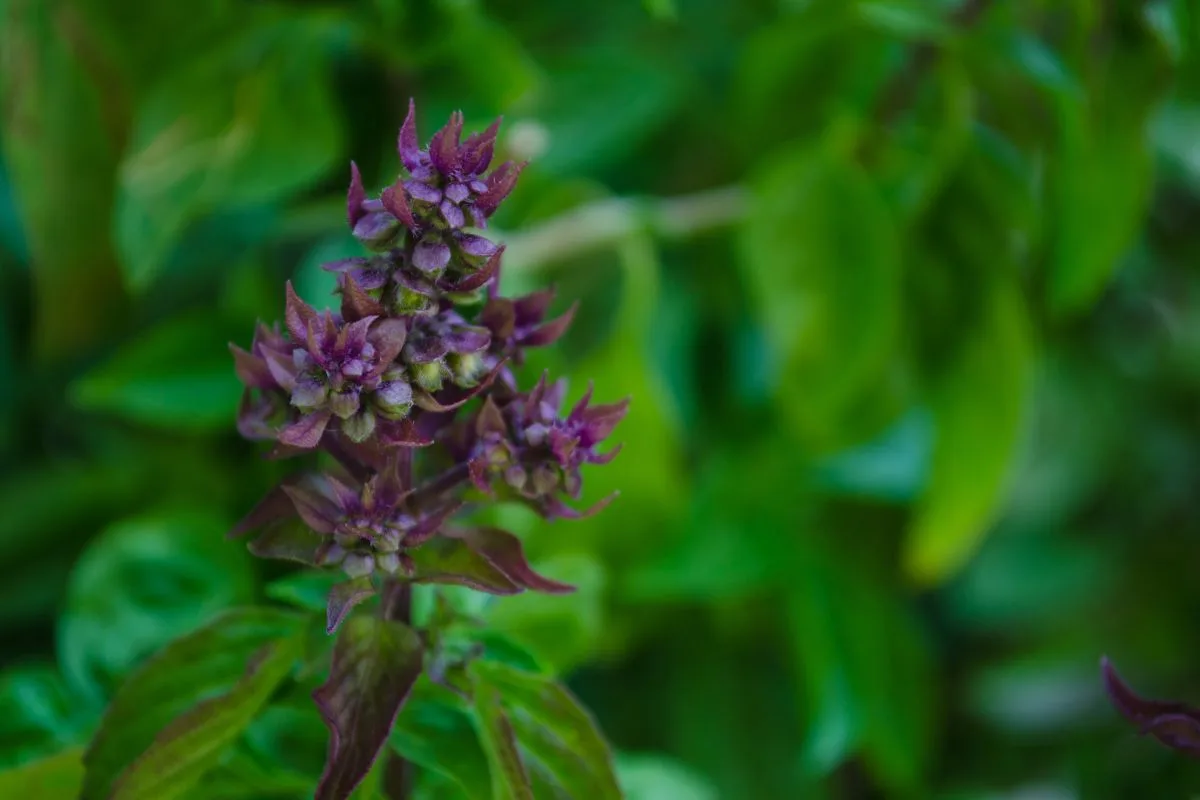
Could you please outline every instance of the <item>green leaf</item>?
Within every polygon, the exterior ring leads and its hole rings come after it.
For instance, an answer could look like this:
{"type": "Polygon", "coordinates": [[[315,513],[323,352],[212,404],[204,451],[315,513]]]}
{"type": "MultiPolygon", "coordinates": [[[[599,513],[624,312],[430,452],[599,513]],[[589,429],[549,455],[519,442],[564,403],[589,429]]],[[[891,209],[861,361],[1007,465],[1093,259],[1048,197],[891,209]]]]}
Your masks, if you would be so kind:
{"type": "Polygon", "coordinates": [[[152,513],[118,522],[99,535],[82,554],[72,574],[58,631],[59,659],[69,687],[97,702],[133,664],[180,633],[189,632],[222,609],[251,600],[253,593],[253,572],[244,549],[225,540],[226,520],[207,512],[177,510],[152,513]]]}
{"type": "Polygon", "coordinates": [[[70,389],[73,404],[84,410],[106,412],[137,423],[172,430],[204,431],[226,429],[233,425],[242,388],[237,378],[228,352],[226,330],[208,311],[171,320],[143,334],[120,350],[109,360],[77,380],[70,389]]]}
{"type": "Polygon", "coordinates": [[[660,755],[642,754],[622,754],[617,757],[617,770],[621,786],[628,800],[658,800],[666,798],[673,800],[718,800],[717,790],[704,778],[682,764],[660,755]]]}
{"type": "Polygon", "coordinates": [[[396,719],[423,667],[423,644],[420,636],[408,626],[396,621],[361,615],[348,619],[338,636],[329,678],[313,695],[331,734],[331,745],[327,762],[315,795],[316,800],[341,800],[349,795],[368,773],[388,738],[396,719]]]}
{"type": "Polygon", "coordinates": [[[423,679],[418,682],[398,718],[389,740],[390,746],[404,758],[422,768],[447,777],[460,787],[468,798],[486,797],[491,794],[491,779],[487,760],[469,716],[460,707],[462,702],[448,689],[423,679]]]}
{"type": "Polygon", "coordinates": [[[33,341],[39,353],[58,357],[90,345],[120,321],[124,303],[110,230],[116,161],[126,133],[121,113],[125,89],[88,24],[73,4],[46,3],[39,0],[13,0],[0,9],[0,53],[5,54],[0,74],[0,89],[4,102],[0,138],[31,257],[35,297],[33,341]],[[70,213],[64,204],[87,212],[70,213]]]}
{"type": "Polygon", "coordinates": [[[12,769],[0,771],[0,797],[11,798],[26,798],[30,800],[77,800],[83,779],[82,748],[74,748],[12,769]]]}
{"type": "MultiPolygon", "coordinates": [[[[169,644],[132,673],[112,701],[85,756],[87,773],[82,800],[108,798],[116,779],[153,745],[160,732],[174,721],[188,719],[197,723],[197,702],[213,703],[242,692],[238,697],[246,699],[251,691],[241,685],[267,679],[246,675],[247,665],[264,653],[268,654],[261,669],[282,670],[284,659],[294,660],[297,653],[294,642],[301,641],[304,618],[294,613],[261,608],[232,609],[212,620],[208,625],[169,644]]],[[[223,719],[229,712],[219,705],[202,707],[211,710],[213,720],[223,719]]]]}
{"type": "Polygon", "coordinates": [[[158,734],[149,748],[120,774],[114,785],[111,800],[168,800],[182,795],[198,782],[206,772],[217,764],[224,750],[240,736],[276,688],[290,673],[303,648],[301,636],[274,640],[253,654],[243,676],[230,691],[200,703],[176,719],[158,734]]]}
{"type": "Polygon", "coordinates": [[[1148,134],[1149,120],[1164,85],[1164,58],[1146,34],[1139,45],[1106,55],[1096,70],[1097,76],[1084,96],[1061,94],[1055,100],[1059,139],[1049,173],[1052,237],[1048,300],[1052,310],[1063,315],[1080,311],[1095,301],[1138,236],[1149,207],[1153,181],[1153,161],[1148,134]]]}
{"type": "Polygon", "coordinates": [[[293,605],[306,610],[324,613],[327,607],[330,590],[343,579],[343,575],[337,571],[308,569],[299,571],[271,582],[265,587],[264,592],[268,598],[293,605]]]}
{"type": "Polygon", "coordinates": [[[487,684],[477,684],[474,690],[473,707],[475,712],[473,719],[490,766],[492,778],[492,796],[498,800],[534,800],[530,777],[519,753],[512,725],[503,708],[499,691],[487,684]]]}
{"type": "Polygon", "coordinates": [[[612,752],[599,731],[593,718],[567,689],[552,679],[518,670],[500,663],[480,660],[470,666],[477,692],[483,689],[495,692],[510,711],[509,718],[520,745],[556,779],[569,797],[622,798],[615,771],[612,752]]]}
{"type": "Polygon", "coordinates": [[[409,553],[415,567],[414,580],[419,583],[434,583],[466,586],[498,594],[515,594],[522,590],[490,561],[470,548],[462,540],[445,537],[437,537],[409,553]]]}
{"type": "Polygon", "coordinates": [[[887,796],[922,796],[923,779],[932,752],[930,734],[931,687],[935,685],[924,637],[912,616],[888,590],[885,577],[874,574],[857,550],[836,550],[807,538],[799,539],[791,562],[792,588],[786,597],[786,621],[806,706],[807,739],[804,746],[804,764],[812,776],[825,776],[853,754],[861,753],[879,783],[890,790],[887,796]]]}
{"type": "Polygon", "coordinates": [[[929,482],[918,502],[904,546],[903,563],[908,574],[920,583],[929,584],[943,580],[963,566],[990,527],[1003,500],[1010,470],[1017,453],[1031,368],[1032,353],[1028,318],[1018,288],[1010,277],[997,277],[986,292],[983,309],[972,330],[963,332],[964,338],[956,357],[933,387],[931,402],[935,431],[929,482]]]}
{"type": "Polygon", "coordinates": [[[741,234],[742,266],[756,298],[780,370],[778,396],[789,401],[784,413],[802,439],[817,447],[843,444],[844,427],[853,439],[861,433],[843,418],[855,402],[874,389],[896,346],[899,331],[900,287],[899,241],[891,213],[868,175],[855,164],[843,145],[813,148],[807,145],[769,160],[770,169],[756,178],[752,207],[741,234]]]}
{"type": "Polygon", "coordinates": [[[290,19],[271,14],[200,58],[185,62],[180,70],[163,79],[138,107],[131,145],[120,168],[116,217],[116,240],[128,283],[135,288],[145,288],[163,266],[187,225],[202,215],[222,207],[272,202],[313,184],[333,167],[342,139],[340,120],[328,85],[320,19],[297,16],[290,19]]]}
{"type": "Polygon", "coordinates": [[[10,669],[0,676],[0,767],[10,767],[58,752],[85,739],[94,718],[67,689],[59,675],[51,667],[29,665],[10,669]]]}

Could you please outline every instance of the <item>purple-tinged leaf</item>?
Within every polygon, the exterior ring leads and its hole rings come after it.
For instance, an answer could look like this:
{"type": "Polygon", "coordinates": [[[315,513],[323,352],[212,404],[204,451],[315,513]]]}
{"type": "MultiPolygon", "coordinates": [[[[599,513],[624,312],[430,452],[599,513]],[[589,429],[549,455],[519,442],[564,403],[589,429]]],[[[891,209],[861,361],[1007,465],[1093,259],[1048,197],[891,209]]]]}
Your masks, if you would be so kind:
{"type": "Polygon", "coordinates": [[[466,175],[477,175],[486,170],[492,159],[495,141],[502,121],[502,117],[495,120],[484,132],[470,135],[461,148],[460,159],[461,170],[466,175]]]}
{"type": "Polygon", "coordinates": [[[305,616],[288,611],[264,608],[244,608],[226,611],[203,627],[173,641],[141,664],[120,687],[104,714],[83,758],[86,771],[81,800],[102,800],[111,796],[113,781],[133,762],[150,748],[161,731],[191,708],[197,698],[229,693],[243,678],[247,663],[260,651],[274,642],[301,636],[307,624],[305,616]]]}
{"type": "Polygon", "coordinates": [[[231,342],[228,346],[234,358],[235,366],[235,371],[240,381],[247,387],[269,390],[275,388],[277,384],[266,363],[263,359],[245,350],[231,342]]]}
{"type": "Polygon", "coordinates": [[[363,202],[367,199],[359,170],[355,162],[351,160],[351,180],[347,194],[347,211],[349,227],[353,228],[365,213],[362,207],[363,202]]]}
{"type": "Polygon", "coordinates": [[[578,308],[578,302],[571,305],[566,312],[553,320],[538,326],[522,337],[520,343],[525,346],[535,347],[546,346],[556,342],[566,331],[572,323],[578,308]]]}
{"type": "Polygon", "coordinates": [[[564,686],[545,676],[524,672],[497,662],[477,660],[469,668],[477,696],[481,690],[502,699],[509,709],[516,739],[529,755],[547,769],[564,791],[564,796],[604,800],[620,800],[623,795],[616,777],[612,752],[591,715],[564,686]]]}
{"type": "Polygon", "coordinates": [[[369,317],[375,317],[382,316],[385,312],[383,306],[363,289],[351,274],[347,273],[342,276],[339,282],[339,286],[342,297],[342,315],[348,321],[354,321],[369,317]]]}
{"type": "Polygon", "coordinates": [[[422,643],[417,633],[399,622],[368,616],[350,618],[342,627],[334,650],[330,678],[312,695],[330,732],[330,743],[327,761],[314,800],[345,800],[366,775],[386,742],[398,714],[423,668],[422,643]]]}
{"type": "Polygon", "coordinates": [[[489,396],[484,401],[475,419],[474,428],[476,436],[481,438],[490,434],[508,438],[508,428],[503,416],[493,397],[489,396]]]}
{"type": "Polygon", "coordinates": [[[355,606],[377,593],[369,577],[364,576],[336,584],[332,587],[328,596],[327,609],[327,633],[331,634],[335,632],[348,614],[355,606]]]}
{"type": "Polygon", "coordinates": [[[542,592],[555,594],[575,592],[575,587],[546,578],[533,570],[525,556],[522,543],[515,535],[497,528],[477,527],[445,534],[465,543],[468,547],[488,560],[516,585],[542,592]]]}
{"type": "Polygon", "coordinates": [[[489,328],[497,339],[506,340],[514,334],[517,319],[514,302],[510,298],[494,297],[489,299],[480,315],[480,321],[489,328]]]}
{"type": "Polygon", "coordinates": [[[263,558],[292,561],[310,566],[319,566],[318,552],[329,541],[298,519],[283,522],[270,526],[248,545],[248,549],[253,555],[263,558]]]}
{"type": "Polygon", "coordinates": [[[322,410],[304,416],[281,431],[278,440],[284,444],[299,448],[308,449],[315,448],[320,441],[330,419],[331,414],[330,410],[322,410]]]}
{"type": "Polygon", "coordinates": [[[464,277],[455,283],[442,284],[443,290],[453,293],[464,293],[472,291],[482,286],[496,276],[504,247],[500,246],[479,270],[464,277]]]}
{"type": "Polygon", "coordinates": [[[526,325],[539,322],[544,318],[556,294],[556,290],[552,288],[546,288],[512,300],[517,319],[518,325],[526,325]]]}
{"type": "Polygon", "coordinates": [[[447,123],[431,137],[429,148],[429,156],[435,168],[444,175],[449,175],[459,169],[459,144],[464,121],[462,111],[454,111],[451,115],[447,123]]]}
{"type": "Polygon", "coordinates": [[[278,485],[270,490],[227,534],[228,539],[238,538],[267,525],[278,521],[295,517],[296,511],[292,501],[286,492],[283,485],[278,485]]]}
{"type": "Polygon", "coordinates": [[[461,585],[495,595],[507,595],[520,593],[521,588],[489,560],[472,550],[462,540],[445,537],[437,537],[409,553],[414,567],[413,580],[419,583],[461,585]]]}
{"type": "Polygon", "coordinates": [[[386,447],[425,447],[433,444],[433,439],[418,429],[416,422],[410,417],[400,421],[380,421],[378,429],[380,442],[386,447]]]}
{"type": "Polygon", "coordinates": [[[303,639],[300,635],[276,640],[262,647],[253,655],[240,680],[228,693],[205,700],[177,718],[158,734],[149,748],[126,768],[114,784],[109,800],[162,800],[182,796],[193,788],[207,772],[218,764],[225,749],[236,741],[250,724],[278,686],[288,675],[303,651],[303,639]]]}
{"type": "Polygon", "coordinates": [[[525,168],[525,163],[517,164],[510,162],[505,162],[490,174],[487,179],[487,191],[478,197],[475,205],[481,212],[490,217],[495,210],[514,188],[520,173],[525,168]]]}
{"type": "Polygon", "coordinates": [[[341,514],[336,505],[330,500],[313,491],[296,486],[282,485],[281,489],[292,502],[297,513],[304,522],[317,533],[328,535],[333,535],[341,514]]]}
{"type": "Polygon", "coordinates": [[[380,375],[394,361],[402,350],[407,340],[407,325],[404,320],[392,318],[382,320],[373,327],[368,338],[377,351],[379,367],[373,372],[380,375]]]}
{"type": "Polygon", "coordinates": [[[297,371],[293,358],[287,357],[282,353],[268,349],[263,352],[263,360],[274,382],[281,388],[288,392],[292,391],[295,387],[297,371]]]}
{"type": "Polygon", "coordinates": [[[405,191],[403,181],[397,179],[396,183],[384,189],[380,198],[383,207],[411,231],[415,231],[419,227],[412,213],[405,191]]]}
{"type": "Polygon", "coordinates": [[[474,721],[492,772],[493,796],[510,800],[531,800],[535,798],[527,769],[521,759],[512,725],[502,707],[500,694],[489,684],[476,685],[473,693],[474,721]]]}
{"type": "Polygon", "coordinates": [[[286,284],[285,323],[293,342],[298,345],[305,342],[309,326],[317,319],[317,312],[300,298],[289,279],[286,284]]]}
{"type": "Polygon", "coordinates": [[[421,157],[415,119],[415,101],[410,98],[408,112],[399,132],[398,141],[398,152],[402,163],[409,172],[415,174],[422,170],[421,157]]]}
{"type": "Polygon", "coordinates": [[[1101,662],[1102,671],[1105,687],[1114,705],[1122,715],[1139,727],[1139,733],[1152,735],[1166,746],[1195,757],[1200,757],[1200,709],[1178,702],[1167,702],[1144,699],[1135,693],[1120,677],[1108,659],[1104,657],[1101,662]]]}

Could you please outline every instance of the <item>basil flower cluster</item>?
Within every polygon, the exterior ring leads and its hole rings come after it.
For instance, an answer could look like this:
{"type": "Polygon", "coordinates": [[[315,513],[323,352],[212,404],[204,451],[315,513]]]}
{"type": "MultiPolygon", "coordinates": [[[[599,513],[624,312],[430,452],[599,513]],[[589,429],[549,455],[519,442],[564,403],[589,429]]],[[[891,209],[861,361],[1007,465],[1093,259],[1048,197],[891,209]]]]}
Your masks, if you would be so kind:
{"type": "Polygon", "coordinates": [[[550,519],[597,511],[607,500],[582,513],[567,503],[582,497],[583,465],[607,463],[619,449],[601,449],[627,411],[628,401],[593,405],[591,386],[578,403],[564,411],[566,383],[543,378],[523,392],[517,376],[526,348],[550,345],[566,332],[576,309],[551,318],[552,289],[512,299],[499,295],[498,276],[504,248],[484,236],[489,218],[513,189],[523,165],[506,162],[491,169],[500,122],[463,140],[463,115],[454,113],[423,150],[419,145],[413,104],[398,137],[399,176],[372,198],[352,162],[346,221],[367,254],[323,265],[337,276],[337,311],[315,309],[286,284],[283,327],[259,324],[248,350],[231,344],[237,374],[245,386],[237,422],[245,438],[275,442],[271,455],[282,458],[320,451],[331,457],[327,468],[290,477],[270,492],[231,533],[257,533],[249,548],[258,555],[342,570],[348,582],[335,586],[329,597],[329,631],[333,631],[353,605],[374,594],[383,580],[465,585],[496,594],[572,590],[531,570],[517,538],[506,531],[457,523],[457,513],[482,501],[522,501],[550,519]]]}

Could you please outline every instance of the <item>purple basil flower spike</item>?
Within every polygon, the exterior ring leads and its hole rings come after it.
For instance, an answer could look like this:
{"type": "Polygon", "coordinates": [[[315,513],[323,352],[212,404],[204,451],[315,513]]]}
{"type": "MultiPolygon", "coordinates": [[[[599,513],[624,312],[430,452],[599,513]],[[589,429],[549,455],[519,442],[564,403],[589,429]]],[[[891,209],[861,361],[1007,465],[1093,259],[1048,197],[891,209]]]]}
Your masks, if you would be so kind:
{"type": "Polygon", "coordinates": [[[1115,707],[1128,720],[1138,726],[1139,733],[1152,735],[1166,746],[1195,757],[1200,757],[1200,709],[1178,702],[1166,702],[1145,699],[1139,696],[1122,680],[1106,656],[1101,662],[1102,672],[1106,689],[1115,707]]]}
{"type": "Polygon", "coordinates": [[[582,496],[582,465],[607,463],[620,448],[600,449],[627,411],[628,401],[593,406],[590,389],[572,409],[562,412],[566,384],[542,379],[523,393],[517,375],[526,348],[550,345],[568,328],[576,308],[549,319],[552,289],[509,300],[497,292],[503,247],[478,233],[514,187],[522,167],[508,162],[490,170],[500,121],[464,139],[464,118],[458,112],[421,147],[412,102],[397,141],[403,173],[376,196],[369,194],[357,165],[351,162],[346,201],[347,223],[367,254],[323,265],[337,276],[338,309],[319,311],[303,301],[287,283],[283,328],[258,325],[248,350],[231,344],[235,371],[245,387],[237,418],[238,431],[248,439],[273,441],[272,458],[326,454],[322,470],[286,477],[230,533],[253,536],[247,546],[254,555],[337,571],[342,576],[326,597],[326,631],[338,635],[328,681],[313,694],[332,735],[329,756],[316,795],[327,800],[345,800],[368,772],[413,684],[427,667],[432,678],[445,680],[448,655],[435,620],[420,632],[413,630],[409,602],[413,584],[452,584],[498,595],[573,590],[532,570],[519,538],[501,529],[463,525],[457,512],[485,497],[523,501],[548,518],[581,516],[602,509],[612,496],[582,513],[566,503],[582,496]],[[364,626],[343,623],[358,605],[380,597],[374,624],[387,631],[389,646],[361,649],[364,626]],[[364,688],[361,676],[380,678],[364,688]]]}

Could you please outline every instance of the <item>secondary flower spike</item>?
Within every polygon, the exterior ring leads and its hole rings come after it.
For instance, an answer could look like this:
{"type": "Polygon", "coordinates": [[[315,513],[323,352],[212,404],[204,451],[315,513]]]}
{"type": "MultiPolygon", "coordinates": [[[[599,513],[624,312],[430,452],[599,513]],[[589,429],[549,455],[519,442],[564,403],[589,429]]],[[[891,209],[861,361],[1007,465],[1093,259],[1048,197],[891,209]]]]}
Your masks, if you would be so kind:
{"type": "Polygon", "coordinates": [[[1150,734],[1166,746],[1195,757],[1200,757],[1200,709],[1178,702],[1168,702],[1144,699],[1135,693],[1120,677],[1108,659],[1103,658],[1101,664],[1106,690],[1115,707],[1128,720],[1138,726],[1140,734],[1150,734]]]}

